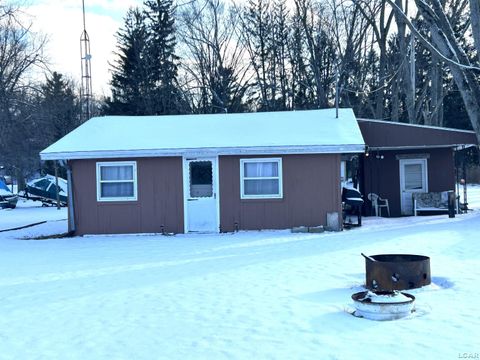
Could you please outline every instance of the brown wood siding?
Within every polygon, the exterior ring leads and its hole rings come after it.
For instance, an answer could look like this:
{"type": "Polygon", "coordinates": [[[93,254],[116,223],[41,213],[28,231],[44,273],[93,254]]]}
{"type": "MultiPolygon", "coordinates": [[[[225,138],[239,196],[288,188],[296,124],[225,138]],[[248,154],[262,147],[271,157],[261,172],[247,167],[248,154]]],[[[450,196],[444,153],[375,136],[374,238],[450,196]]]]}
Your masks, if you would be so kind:
{"type": "Polygon", "coordinates": [[[365,211],[369,216],[371,212],[370,202],[367,199],[368,193],[373,192],[389,200],[390,211],[392,216],[401,216],[400,183],[400,172],[399,161],[395,155],[418,154],[428,154],[427,164],[428,172],[428,189],[432,192],[451,190],[455,190],[455,168],[453,150],[450,148],[442,148],[440,149],[422,149],[416,150],[371,152],[369,157],[364,157],[364,182],[362,186],[362,192],[366,201],[365,211]],[[377,159],[377,155],[383,155],[384,159],[377,159]]]}
{"type": "Polygon", "coordinates": [[[340,175],[340,154],[322,154],[320,155],[286,155],[256,156],[219,156],[220,214],[220,223],[221,231],[225,232],[234,231],[237,223],[238,228],[242,230],[271,229],[285,229],[297,226],[307,226],[326,225],[326,212],[341,212],[340,175]],[[283,174],[283,199],[240,199],[240,159],[255,157],[281,157],[283,174]]]}
{"type": "Polygon", "coordinates": [[[184,231],[184,225],[182,157],[166,157],[158,158],[121,159],[117,161],[137,161],[138,201],[108,202],[98,202],[96,192],[96,162],[101,161],[116,161],[114,160],[79,160],[71,161],[74,191],[74,199],[75,221],[78,235],[88,234],[143,233],[167,232],[180,233],[184,231]]]}

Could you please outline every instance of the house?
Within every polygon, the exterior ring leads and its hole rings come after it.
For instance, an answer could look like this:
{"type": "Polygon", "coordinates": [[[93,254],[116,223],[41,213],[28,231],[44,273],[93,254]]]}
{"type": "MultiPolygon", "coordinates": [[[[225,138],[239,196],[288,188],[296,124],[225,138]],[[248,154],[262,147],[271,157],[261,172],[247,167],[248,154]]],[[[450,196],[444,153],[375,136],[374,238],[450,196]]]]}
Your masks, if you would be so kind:
{"type": "MultiPolygon", "coordinates": [[[[358,119],[359,126],[368,149],[366,153],[360,156],[360,173],[359,180],[360,190],[364,195],[375,193],[389,200],[390,212],[392,216],[413,215],[412,192],[437,192],[455,190],[456,177],[455,170],[454,151],[478,145],[475,132],[463,130],[408,124],[386,121],[358,119]]],[[[370,204],[367,200],[364,210],[367,214],[371,213],[370,204]]]]}
{"type": "Polygon", "coordinates": [[[341,214],[340,167],[342,154],[364,153],[365,145],[357,121],[351,109],[340,109],[337,119],[335,108],[322,110],[264,113],[134,117],[116,116],[93,118],[41,152],[41,159],[62,161],[68,163],[69,189],[69,227],[75,234],[189,232],[229,232],[237,230],[266,229],[284,229],[299,226],[326,225],[327,212],[341,214]]]}

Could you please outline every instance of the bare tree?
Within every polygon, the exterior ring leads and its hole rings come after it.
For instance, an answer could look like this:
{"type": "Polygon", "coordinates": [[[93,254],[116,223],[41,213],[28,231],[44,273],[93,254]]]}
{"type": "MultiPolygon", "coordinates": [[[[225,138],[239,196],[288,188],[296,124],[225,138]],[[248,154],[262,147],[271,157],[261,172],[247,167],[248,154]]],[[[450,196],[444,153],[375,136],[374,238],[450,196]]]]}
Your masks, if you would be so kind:
{"type": "Polygon", "coordinates": [[[387,1],[383,0],[366,1],[362,0],[355,0],[355,3],[362,14],[371,27],[376,44],[378,48],[379,58],[377,80],[378,78],[377,88],[375,91],[375,112],[374,116],[379,119],[384,118],[385,104],[385,88],[390,74],[387,74],[387,45],[392,23],[394,16],[393,12],[387,6],[387,1]]]}
{"type": "Polygon", "coordinates": [[[289,95],[291,92],[290,81],[289,83],[288,39],[290,34],[288,12],[285,0],[278,0],[273,2],[273,32],[272,37],[273,57],[275,64],[272,72],[272,76],[274,80],[274,87],[272,90],[272,96],[275,100],[277,98],[276,94],[278,89],[280,94],[276,104],[275,110],[285,110],[291,108],[291,103],[289,99],[289,95]]]}
{"type": "Polygon", "coordinates": [[[0,129],[0,153],[7,167],[16,167],[20,173],[27,165],[22,163],[22,154],[16,143],[25,136],[23,130],[29,119],[21,116],[21,110],[25,105],[27,95],[31,86],[30,71],[36,66],[44,66],[44,61],[41,55],[41,50],[45,43],[45,39],[37,37],[31,30],[30,25],[26,25],[18,19],[19,9],[12,6],[2,5],[0,9],[0,129]]]}
{"type": "MultiPolygon", "coordinates": [[[[451,22],[447,16],[440,0],[416,0],[415,2],[423,19],[429,28],[431,36],[431,41],[425,38],[411,22],[408,18],[396,5],[392,0],[387,0],[397,13],[404,17],[406,24],[426,48],[444,61],[446,65],[450,70],[453,78],[463,99],[471,124],[477,135],[477,138],[480,142],[480,85],[478,79],[478,74],[480,68],[471,62],[455,35],[451,22]]],[[[474,38],[476,48],[479,49],[480,45],[478,35],[480,30],[478,20],[480,16],[478,5],[470,8],[470,16],[472,27],[472,33],[476,34],[474,38]]]]}
{"type": "MultiPolygon", "coordinates": [[[[367,56],[367,52],[370,47],[368,40],[369,23],[364,19],[357,5],[341,0],[332,0],[330,4],[332,9],[332,16],[333,24],[332,29],[334,36],[336,47],[336,52],[338,59],[337,68],[339,100],[342,105],[350,107],[356,107],[361,114],[360,104],[363,100],[368,102],[368,97],[365,97],[362,90],[366,88],[367,76],[365,71],[362,71],[361,63],[365,63],[367,56]]],[[[371,103],[369,107],[373,107],[371,103]]]]}
{"type": "Polygon", "coordinates": [[[479,49],[480,45],[480,2],[477,0],[470,0],[469,5],[470,3],[470,15],[472,31],[472,35],[474,39],[475,44],[477,48],[477,56],[479,63],[480,61],[480,53],[479,49]]]}
{"type": "Polygon", "coordinates": [[[249,0],[245,7],[237,7],[236,11],[240,16],[240,21],[241,33],[240,40],[245,48],[249,58],[251,69],[253,70],[255,82],[252,86],[254,97],[252,101],[256,102],[257,109],[265,111],[274,110],[275,106],[273,97],[271,91],[275,86],[270,82],[272,78],[270,74],[272,70],[271,66],[275,64],[272,60],[272,52],[273,48],[271,45],[273,26],[271,7],[271,2],[268,0],[249,0]]]}
{"type": "Polygon", "coordinates": [[[187,92],[196,94],[191,97],[197,100],[196,109],[201,112],[213,113],[218,112],[238,112],[242,110],[242,100],[248,85],[248,63],[245,63],[243,45],[237,40],[238,18],[219,0],[206,0],[201,3],[192,1],[181,14],[181,24],[179,31],[182,43],[186,49],[186,57],[182,68],[189,80],[184,87],[187,92]]]}
{"type": "MultiPolygon", "coordinates": [[[[415,82],[415,77],[414,62],[413,60],[415,48],[414,43],[414,39],[407,35],[404,17],[395,12],[395,16],[397,28],[398,49],[400,54],[401,54],[406,58],[401,64],[401,70],[399,76],[401,85],[398,90],[405,98],[405,103],[409,121],[411,123],[416,123],[415,108],[415,95],[416,91],[415,82]],[[406,61],[408,51],[411,54],[410,59],[412,61],[406,61]]],[[[409,9],[408,5],[410,1],[406,0],[404,4],[403,0],[395,0],[396,5],[406,14],[408,14],[409,9]]]]}
{"type": "Polygon", "coordinates": [[[306,40],[307,48],[309,57],[308,61],[310,65],[315,89],[316,101],[316,107],[321,108],[327,107],[329,103],[329,91],[333,96],[336,71],[336,52],[333,38],[331,17],[327,12],[327,8],[319,2],[313,2],[310,0],[294,0],[296,11],[303,28],[303,35],[306,40]]]}

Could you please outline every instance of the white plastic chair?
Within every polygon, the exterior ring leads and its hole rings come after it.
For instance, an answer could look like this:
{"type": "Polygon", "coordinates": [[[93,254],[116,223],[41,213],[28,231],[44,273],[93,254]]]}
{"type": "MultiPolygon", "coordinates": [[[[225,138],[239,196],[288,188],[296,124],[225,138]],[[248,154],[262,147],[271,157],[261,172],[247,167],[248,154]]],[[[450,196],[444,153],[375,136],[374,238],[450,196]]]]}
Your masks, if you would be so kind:
{"type": "Polygon", "coordinates": [[[374,193],[369,193],[367,197],[371,201],[372,205],[372,210],[376,211],[375,212],[375,216],[381,216],[381,212],[382,208],[386,208],[388,216],[389,218],[390,216],[389,204],[388,199],[386,199],[382,198],[378,195],[374,193]]]}

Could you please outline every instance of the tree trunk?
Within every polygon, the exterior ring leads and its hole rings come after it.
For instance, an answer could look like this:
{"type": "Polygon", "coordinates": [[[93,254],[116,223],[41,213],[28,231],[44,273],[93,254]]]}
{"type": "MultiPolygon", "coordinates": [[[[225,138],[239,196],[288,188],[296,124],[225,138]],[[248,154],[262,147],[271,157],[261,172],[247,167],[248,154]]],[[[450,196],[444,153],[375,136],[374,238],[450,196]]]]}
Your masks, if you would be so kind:
{"type": "Polygon", "coordinates": [[[378,88],[376,89],[375,100],[376,105],[375,110],[375,118],[381,120],[384,118],[384,114],[385,88],[384,90],[385,85],[386,63],[386,45],[381,43],[380,44],[380,53],[378,75],[378,88]]]}
{"type": "MultiPolygon", "coordinates": [[[[470,65],[469,59],[457,41],[451,26],[444,12],[440,2],[437,0],[431,0],[432,8],[425,8],[425,3],[420,0],[416,0],[417,5],[427,23],[430,27],[433,42],[441,53],[448,58],[453,59],[459,63],[468,66],[470,65]]],[[[450,69],[454,80],[460,92],[466,108],[471,124],[477,135],[477,139],[480,144],[480,86],[474,73],[474,70],[452,64],[450,64],[450,69]]]]}
{"type": "MultiPolygon", "coordinates": [[[[414,85],[412,82],[412,64],[406,61],[404,61],[400,72],[402,81],[401,82],[402,88],[398,90],[405,95],[406,104],[406,108],[408,115],[408,123],[416,123],[415,112],[415,92],[414,85]]],[[[404,17],[395,12],[398,31],[398,37],[400,54],[401,54],[407,58],[406,25],[404,17]]],[[[399,8],[403,10],[404,8],[401,0],[395,0],[395,2],[399,8]]],[[[411,46],[410,51],[414,51],[414,41],[411,41],[411,46]]],[[[408,8],[406,3],[405,11],[406,13],[408,8]]],[[[414,56],[410,58],[414,58],[414,56]]]]}
{"type": "Polygon", "coordinates": [[[430,99],[431,109],[430,120],[429,125],[438,126],[443,126],[443,87],[442,66],[437,56],[432,53],[432,60],[430,76],[431,78],[431,86],[430,99]]]}
{"type": "MultiPolygon", "coordinates": [[[[438,0],[432,0],[432,8],[425,8],[425,3],[420,0],[416,0],[417,5],[427,23],[430,27],[433,42],[438,50],[447,58],[454,59],[460,64],[467,65],[471,65],[466,54],[456,40],[452,29],[438,0]],[[435,16],[434,18],[432,12],[435,16]]],[[[476,133],[478,142],[480,143],[480,105],[476,99],[480,99],[480,86],[472,70],[463,67],[450,64],[450,70],[464,102],[472,126],[476,133]]]]}
{"type": "Polygon", "coordinates": [[[471,22],[472,32],[477,51],[477,56],[479,63],[480,61],[480,1],[478,0],[470,0],[470,10],[471,22]]]}
{"type": "MultiPolygon", "coordinates": [[[[476,134],[478,143],[480,143],[480,85],[474,73],[477,68],[471,66],[469,59],[455,37],[454,31],[451,26],[439,0],[430,0],[431,7],[423,0],[415,0],[416,5],[430,30],[433,44],[421,36],[419,38],[423,45],[432,52],[437,51],[451,71],[454,80],[462,97],[472,126],[476,134]]],[[[408,25],[416,34],[420,34],[410,21],[408,25]]],[[[395,5],[392,0],[387,0],[394,8],[398,12],[400,11],[395,5]]],[[[477,49],[480,45],[474,38],[477,49]]],[[[479,14],[476,11],[474,17],[479,14]]],[[[473,9],[475,12],[475,5],[473,9]]]]}
{"type": "Polygon", "coordinates": [[[400,105],[399,96],[400,88],[399,90],[398,80],[393,81],[392,92],[392,101],[391,116],[391,120],[397,122],[399,121],[399,115],[400,105]]]}

